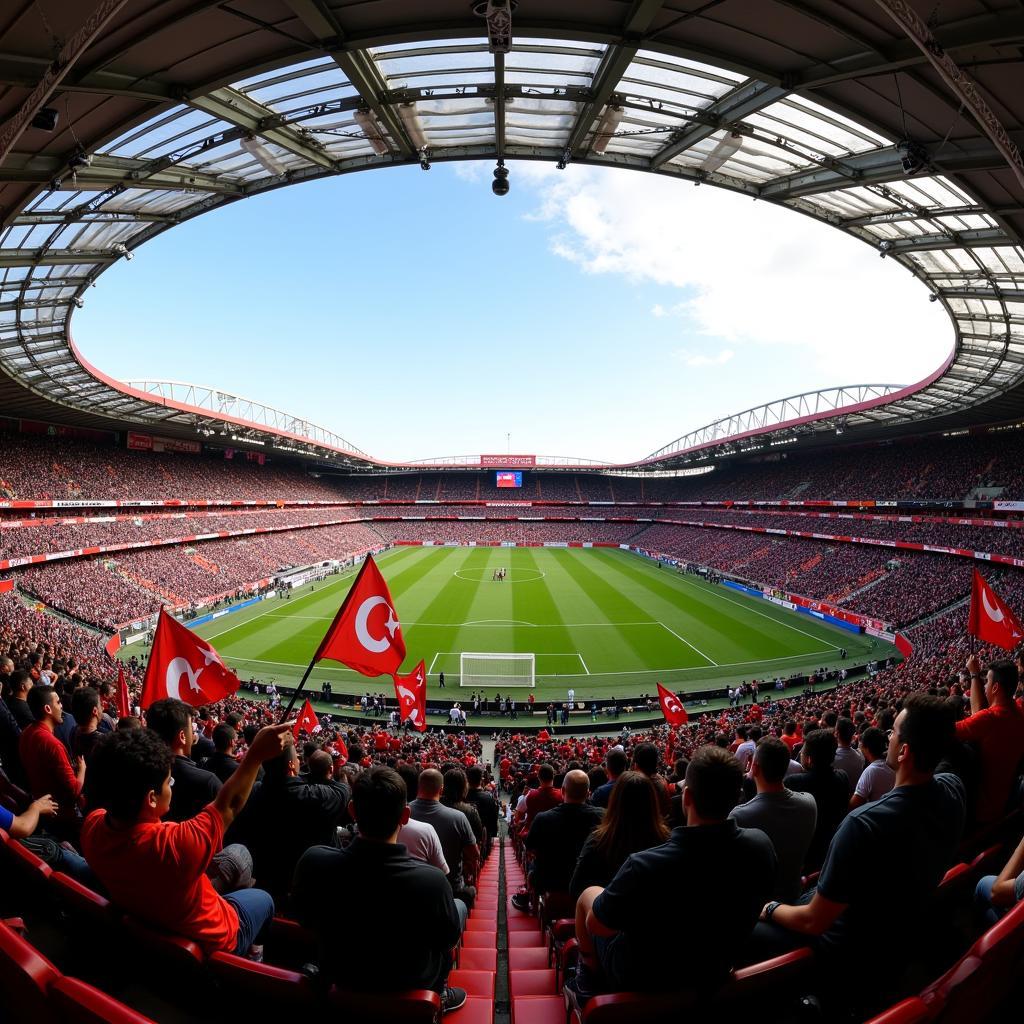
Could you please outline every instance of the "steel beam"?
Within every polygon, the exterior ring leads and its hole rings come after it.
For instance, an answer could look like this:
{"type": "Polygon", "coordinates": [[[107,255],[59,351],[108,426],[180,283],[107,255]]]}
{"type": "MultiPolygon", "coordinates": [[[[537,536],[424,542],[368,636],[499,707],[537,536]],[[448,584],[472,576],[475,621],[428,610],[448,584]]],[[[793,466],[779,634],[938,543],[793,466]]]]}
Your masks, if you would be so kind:
{"type": "Polygon", "coordinates": [[[892,240],[890,248],[885,249],[886,255],[895,255],[908,252],[1015,245],[1017,241],[1007,236],[1000,228],[990,228],[923,235],[903,240],[892,240]]]}
{"type": "Polygon", "coordinates": [[[302,158],[306,162],[330,169],[335,166],[335,162],[318,143],[306,137],[299,131],[283,123],[280,115],[237,90],[230,88],[224,88],[202,95],[187,96],[186,101],[190,106],[208,113],[220,120],[240,128],[302,158]]]}
{"type": "Polygon", "coordinates": [[[83,250],[53,249],[49,250],[33,249],[0,249],[0,268],[35,266],[55,266],[111,263],[120,258],[122,254],[115,253],[110,250],[83,250]]]}
{"type": "Polygon", "coordinates": [[[778,85],[773,85],[754,79],[750,79],[729,92],[703,110],[697,112],[694,118],[695,124],[681,133],[652,158],[651,165],[655,169],[707,138],[719,130],[770,105],[788,94],[790,90],[778,85]]]}

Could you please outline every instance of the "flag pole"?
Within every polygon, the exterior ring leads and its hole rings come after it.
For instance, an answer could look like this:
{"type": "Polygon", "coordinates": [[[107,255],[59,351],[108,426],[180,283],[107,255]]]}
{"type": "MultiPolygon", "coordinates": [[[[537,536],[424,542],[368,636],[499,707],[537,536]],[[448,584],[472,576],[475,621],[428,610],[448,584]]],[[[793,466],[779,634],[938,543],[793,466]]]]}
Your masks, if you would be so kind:
{"type": "Polygon", "coordinates": [[[311,673],[315,664],[318,660],[326,639],[333,634],[335,628],[345,613],[349,603],[357,589],[362,576],[373,559],[371,554],[367,552],[360,570],[325,635],[313,656],[289,702],[279,724],[283,724],[291,712],[311,673]]]}

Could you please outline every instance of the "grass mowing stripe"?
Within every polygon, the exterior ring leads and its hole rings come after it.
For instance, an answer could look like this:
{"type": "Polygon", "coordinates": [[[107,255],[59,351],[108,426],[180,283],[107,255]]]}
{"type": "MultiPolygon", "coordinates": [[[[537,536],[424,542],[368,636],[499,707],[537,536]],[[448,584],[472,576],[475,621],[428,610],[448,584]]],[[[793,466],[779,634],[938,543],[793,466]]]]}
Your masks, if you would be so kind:
{"type": "MultiPolygon", "coordinates": [[[[552,587],[557,587],[557,582],[550,574],[528,588],[521,586],[513,596],[513,609],[517,618],[531,615],[531,620],[555,626],[553,630],[545,630],[543,636],[544,646],[550,649],[565,651],[578,650],[579,644],[569,629],[565,627],[564,618],[552,592],[552,587]]],[[[546,566],[552,564],[553,558],[542,558],[539,553],[544,549],[527,549],[522,550],[523,557],[521,561],[527,568],[547,572],[546,566]]],[[[528,635],[530,630],[520,630],[520,640],[529,647],[538,645],[534,637],[528,635]]],[[[547,675],[538,664],[536,668],[538,675],[547,675]]]]}

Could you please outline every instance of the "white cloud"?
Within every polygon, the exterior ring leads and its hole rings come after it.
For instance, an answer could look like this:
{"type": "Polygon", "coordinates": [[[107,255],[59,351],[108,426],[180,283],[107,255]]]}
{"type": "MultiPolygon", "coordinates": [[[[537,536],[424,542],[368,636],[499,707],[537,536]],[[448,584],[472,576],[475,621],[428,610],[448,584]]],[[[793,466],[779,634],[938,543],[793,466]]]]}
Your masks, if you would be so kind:
{"type": "MultiPolygon", "coordinates": [[[[940,363],[952,346],[951,327],[940,306],[928,303],[926,290],[893,261],[883,261],[864,244],[798,213],[710,187],[697,188],[674,180],[616,170],[605,171],[571,165],[564,173],[515,165],[514,178],[537,190],[538,205],[531,218],[549,224],[551,251],[591,274],[619,274],[638,284],[664,287],[670,293],[650,310],[654,317],[681,317],[692,331],[728,343],[730,352],[744,345],[777,346],[792,350],[793,359],[808,357],[822,385],[863,382],[908,383],[925,376],[940,363]]],[[[692,356],[703,366],[726,361],[718,357],[692,356]]]]}
{"type": "Polygon", "coordinates": [[[674,353],[675,357],[686,366],[692,368],[700,368],[723,365],[733,359],[735,352],[730,349],[723,349],[713,356],[701,353],[695,353],[681,348],[674,353]]]}

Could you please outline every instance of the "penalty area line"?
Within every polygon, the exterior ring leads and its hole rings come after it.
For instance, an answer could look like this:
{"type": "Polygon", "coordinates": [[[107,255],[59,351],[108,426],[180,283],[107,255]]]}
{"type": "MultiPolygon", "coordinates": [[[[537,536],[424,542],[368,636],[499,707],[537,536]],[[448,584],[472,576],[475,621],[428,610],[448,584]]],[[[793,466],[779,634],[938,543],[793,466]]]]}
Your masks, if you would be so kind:
{"type": "Polygon", "coordinates": [[[712,659],[694,645],[664,623],[659,621],[659,625],[703,658],[713,667],[720,667],[717,662],[712,659]]]}
{"type": "Polygon", "coordinates": [[[583,668],[585,673],[589,676],[591,674],[583,658],[582,654],[577,651],[577,656],[583,668]]]}
{"type": "Polygon", "coordinates": [[[438,657],[440,656],[440,652],[435,652],[434,656],[427,671],[428,678],[433,672],[434,666],[438,657]]]}

